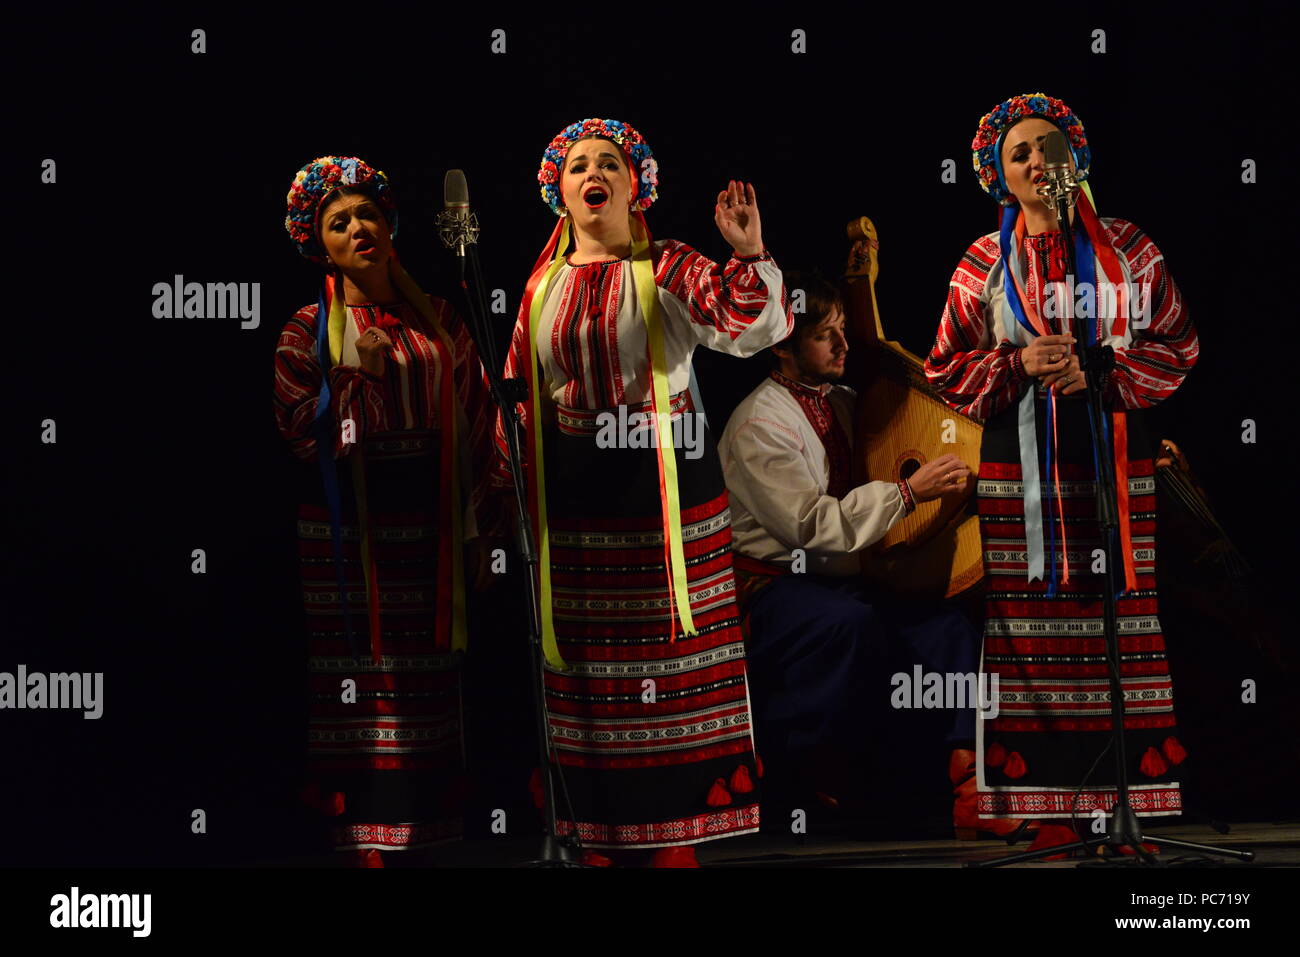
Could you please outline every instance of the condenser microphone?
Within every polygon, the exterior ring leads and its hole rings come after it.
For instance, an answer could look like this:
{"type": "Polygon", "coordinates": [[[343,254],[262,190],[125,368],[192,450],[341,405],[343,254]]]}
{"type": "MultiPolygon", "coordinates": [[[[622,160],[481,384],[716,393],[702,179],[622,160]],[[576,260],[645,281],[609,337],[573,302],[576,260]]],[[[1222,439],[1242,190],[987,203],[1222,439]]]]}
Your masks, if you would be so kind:
{"type": "Polygon", "coordinates": [[[1066,203],[1066,209],[1072,209],[1080,187],[1071,168],[1071,153],[1064,134],[1058,130],[1054,130],[1046,135],[1044,142],[1044,179],[1036,188],[1037,193],[1049,207],[1059,212],[1061,203],[1066,203]]]}
{"type": "Polygon", "coordinates": [[[454,250],[455,254],[463,260],[467,246],[478,243],[479,227],[475,216],[470,209],[467,184],[463,170],[453,169],[446,173],[444,181],[444,210],[437,218],[440,239],[447,248],[454,250]]]}

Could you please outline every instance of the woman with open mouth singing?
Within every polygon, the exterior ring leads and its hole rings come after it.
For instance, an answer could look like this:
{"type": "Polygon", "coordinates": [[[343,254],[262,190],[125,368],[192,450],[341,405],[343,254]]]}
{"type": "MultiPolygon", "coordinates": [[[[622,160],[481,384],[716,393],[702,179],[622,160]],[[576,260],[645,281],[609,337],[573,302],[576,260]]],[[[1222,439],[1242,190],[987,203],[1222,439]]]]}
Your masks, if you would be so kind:
{"type": "MultiPolygon", "coordinates": [[[[688,389],[692,351],[699,345],[745,357],[787,337],[792,326],[781,273],[764,246],[754,186],[733,181],[718,194],[713,220],[735,254],[722,266],[676,240],[652,241],[642,212],[657,199],[657,164],[639,132],[616,120],[588,119],[565,128],[546,149],[538,177],[543,199],[560,219],[527,285],[504,375],[525,377],[531,389],[522,409],[532,512],[541,548],[540,586],[547,711],[552,744],[564,782],[557,808],[559,832],[580,839],[587,861],[696,867],[693,844],[758,830],[758,779],[731,562],[728,501],[714,439],[704,430],[702,454],[674,447],[671,417],[694,414],[688,389]],[[597,418],[620,407],[650,415],[640,427],[656,433],[597,443],[597,418]]],[[[504,426],[498,423],[498,448],[505,454],[504,426]]]]}

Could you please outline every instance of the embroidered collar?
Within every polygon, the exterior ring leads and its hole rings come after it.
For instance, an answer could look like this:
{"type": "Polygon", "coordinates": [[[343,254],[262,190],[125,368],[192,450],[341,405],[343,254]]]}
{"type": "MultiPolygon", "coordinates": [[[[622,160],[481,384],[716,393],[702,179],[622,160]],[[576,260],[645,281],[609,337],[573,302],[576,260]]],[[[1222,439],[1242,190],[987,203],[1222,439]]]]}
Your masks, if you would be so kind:
{"type": "Polygon", "coordinates": [[[850,443],[848,437],[836,416],[828,397],[834,385],[830,383],[824,383],[818,388],[794,381],[776,370],[771,370],[771,376],[774,381],[788,389],[825,448],[829,470],[827,493],[836,498],[841,498],[851,489],[851,478],[850,443]]]}
{"type": "Polygon", "coordinates": [[[797,396],[801,394],[811,397],[826,398],[833,387],[833,383],[824,383],[820,386],[812,386],[799,382],[784,375],[779,370],[773,369],[770,373],[771,378],[779,384],[787,388],[797,396]]]}

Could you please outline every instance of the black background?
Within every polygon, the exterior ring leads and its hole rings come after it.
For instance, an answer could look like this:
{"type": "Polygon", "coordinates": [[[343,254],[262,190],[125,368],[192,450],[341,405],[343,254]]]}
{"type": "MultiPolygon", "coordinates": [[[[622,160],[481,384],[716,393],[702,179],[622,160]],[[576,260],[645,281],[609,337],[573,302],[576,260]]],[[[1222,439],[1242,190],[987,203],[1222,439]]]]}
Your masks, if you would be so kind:
{"type": "MultiPolygon", "coordinates": [[[[1066,101],[1084,121],[1094,158],[1091,181],[1100,213],[1132,219],[1159,244],[1200,331],[1201,361],[1177,395],[1153,414],[1154,430],[1181,443],[1265,590],[1289,598],[1295,537],[1293,413],[1294,46],[1275,8],[1232,4],[1211,18],[1173,8],[1095,6],[1065,18],[1018,5],[969,4],[958,10],[736,6],[726,11],[671,5],[557,4],[531,19],[503,10],[456,18],[426,6],[300,7],[296,17],[224,11],[30,14],[11,28],[5,288],[6,406],[4,630],[0,670],[105,672],[105,717],[93,722],[71,712],[0,712],[5,781],[0,791],[0,863],[242,862],[311,852],[316,835],[294,796],[304,769],[305,667],[294,546],[294,483],[305,477],[276,432],[271,409],[272,352],[283,321],[317,295],[318,270],[298,257],[282,228],[285,194],[295,170],[319,154],[358,155],[389,174],[401,212],[398,250],[425,290],[451,297],[450,266],[432,230],[446,168],[464,168],[482,228],[481,253],[489,285],[505,289],[510,307],[497,329],[505,345],[528,271],[554,224],[534,181],[542,149],[563,125],[590,115],[622,118],[644,133],[660,164],[660,199],[647,216],[654,235],[682,239],[716,260],[729,253],[711,220],[714,196],[733,177],[756,184],[767,244],[781,266],[841,271],[847,220],[870,214],[881,236],[879,299],[887,333],[921,355],[930,348],[953,267],[970,241],[996,227],[998,210],[972,176],[968,145],[980,115],[1011,94],[1043,90],[1066,101]],[[180,273],[188,281],[261,283],[261,327],[244,331],[237,320],[155,320],[151,287],[180,273]],[[190,834],[191,809],[207,810],[208,835],[190,834]],[[507,30],[507,54],[490,54],[491,30],[507,30]],[[40,183],[41,160],[57,159],[57,184],[40,183]],[[807,30],[807,54],[791,54],[791,29],[807,30]],[[57,445],[40,442],[42,419],[57,420],[57,445]],[[206,29],[207,53],[191,54],[191,29],[206,29]],[[193,548],[206,550],[207,574],[190,573],[193,548]],[[1106,30],[1107,53],[1090,53],[1092,29],[1106,30]],[[1243,159],[1258,163],[1258,184],[1241,183],[1243,159]],[[943,160],[956,161],[957,183],[940,182],[943,160]],[[1257,444],[1240,441],[1245,418],[1257,423],[1257,444]]],[[[483,633],[475,666],[481,803],[521,808],[531,740],[519,671],[525,650],[510,610],[483,633]]],[[[715,428],[762,374],[762,365],[699,352],[695,365],[715,428]]]]}

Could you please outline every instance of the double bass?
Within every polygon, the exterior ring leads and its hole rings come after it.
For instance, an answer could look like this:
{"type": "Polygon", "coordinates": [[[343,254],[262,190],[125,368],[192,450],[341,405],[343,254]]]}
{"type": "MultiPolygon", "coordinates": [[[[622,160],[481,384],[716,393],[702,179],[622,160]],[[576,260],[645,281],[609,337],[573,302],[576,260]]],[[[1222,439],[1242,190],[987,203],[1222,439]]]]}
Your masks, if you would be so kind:
{"type": "MultiPolygon", "coordinates": [[[[906,479],[928,460],[954,453],[977,474],[983,429],[977,421],[953,410],[929,387],[924,374],[924,360],[884,336],[875,293],[879,247],[875,225],[865,216],[848,223],[847,233],[851,244],[842,285],[850,350],[857,350],[856,373],[851,383],[857,387],[858,400],[855,418],[855,481],[906,479]]],[[[982,548],[974,501],[975,481],[970,481],[963,496],[948,496],[920,504],[892,527],[882,540],[862,554],[863,573],[869,582],[915,598],[957,598],[974,589],[983,579],[982,548]]]]}

